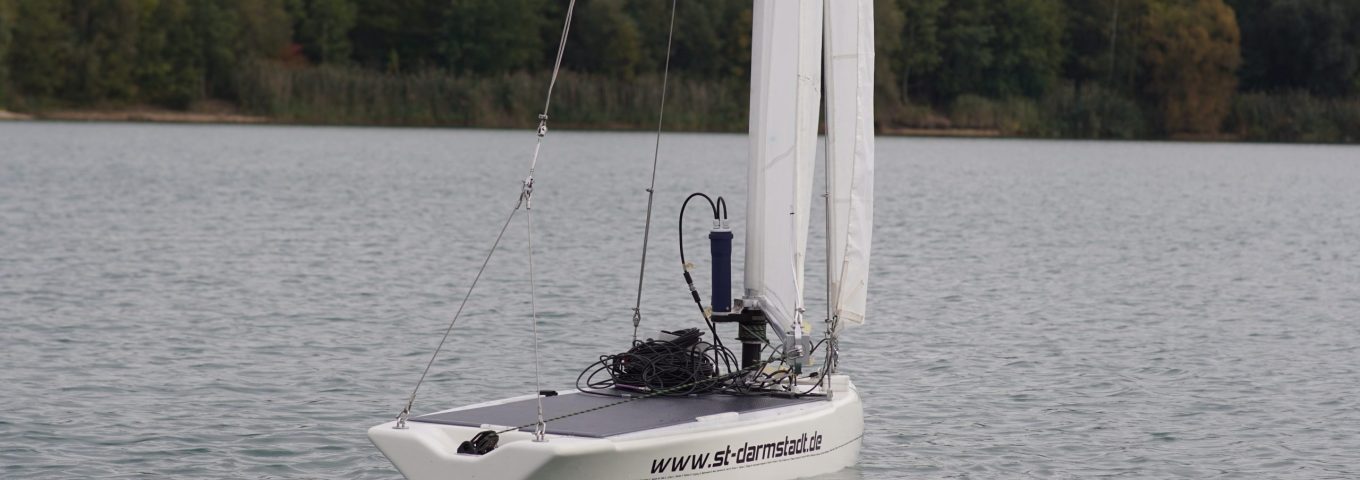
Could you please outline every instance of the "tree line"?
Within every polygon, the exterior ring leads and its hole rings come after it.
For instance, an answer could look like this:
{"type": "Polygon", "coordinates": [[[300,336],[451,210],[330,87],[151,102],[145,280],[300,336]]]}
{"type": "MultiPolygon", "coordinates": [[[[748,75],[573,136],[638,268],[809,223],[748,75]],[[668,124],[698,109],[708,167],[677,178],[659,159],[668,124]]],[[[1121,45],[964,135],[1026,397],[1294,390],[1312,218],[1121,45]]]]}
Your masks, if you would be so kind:
{"type": "MultiPolygon", "coordinates": [[[[1234,135],[1244,139],[1360,141],[1360,0],[877,0],[877,99],[881,129],[983,128],[1016,135],[1097,138],[1234,135]]],[[[566,0],[0,0],[0,107],[31,111],[58,108],[100,108],[146,104],[184,110],[206,100],[225,101],[249,112],[300,122],[512,126],[533,122],[531,106],[555,52],[566,0]]],[[[664,60],[670,2],[662,0],[579,0],[564,65],[567,124],[602,127],[644,126],[655,109],[656,82],[664,60]]],[[[670,69],[678,79],[676,129],[733,130],[743,129],[750,44],[751,2],[728,0],[680,0],[670,69]]]]}

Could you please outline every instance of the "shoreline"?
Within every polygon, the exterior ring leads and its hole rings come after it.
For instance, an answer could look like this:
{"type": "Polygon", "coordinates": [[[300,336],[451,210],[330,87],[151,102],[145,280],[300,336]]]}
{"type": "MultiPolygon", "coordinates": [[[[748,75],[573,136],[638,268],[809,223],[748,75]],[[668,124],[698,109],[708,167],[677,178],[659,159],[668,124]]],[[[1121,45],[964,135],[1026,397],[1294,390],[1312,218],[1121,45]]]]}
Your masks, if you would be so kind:
{"type": "MultiPolygon", "coordinates": [[[[35,121],[112,122],[218,124],[305,125],[327,126],[449,128],[505,128],[500,127],[455,126],[449,125],[403,125],[357,124],[319,124],[282,120],[268,116],[247,115],[226,111],[179,111],[154,108],[104,109],[85,110],[79,109],[44,111],[29,114],[0,110],[0,121],[35,121]]],[[[877,133],[882,136],[976,138],[998,138],[1006,136],[998,129],[888,127],[877,133]]],[[[614,123],[589,126],[571,126],[559,127],[571,130],[598,131],[647,131],[646,127],[614,123]]],[[[686,131],[675,131],[672,133],[689,133],[686,131]]],[[[717,133],[743,133],[739,132],[712,132],[717,133]]]]}
{"type": "MultiPolygon", "coordinates": [[[[397,125],[358,123],[314,123],[284,120],[266,116],[240,114],[228,109],[207,109],[203,111],[180,111],[146,107],[140,108],[98,110],[56,110],[31,113],[21,113],[0,109],[0,121],[130,122],[141,123],[215,124],[230,125],[331,126],[398,128],[509,128],[513,127],[450,125],[397,125]]],[[[999,138],[1030,139],[1053,139],[1045,137],[1029,137],[1021,135],[1008,135],[998,129],[966,128],[884,127],[876,134],[885,137],[956,138],[994,139],[999,138]]],[[[1263,142],[1243,139],[1241,135],[1225,132],[1217,134],[1174,134],[1164,138],[1150,138],[1128,139],[1132,141],[1161,141],[1199,143],[1265,143],[1306,144],[1315,142],[1263,142]]],[[[567,125],[558,128],[583,131],[648,131],[648,128],[616,123],[600,125],[567,125]]],[[[1118,139],[1065,139],[1070,140],[1091,140],[1118,141],[1118,139]]],[[[1347,145],[1347,143],[1317,142],[1321,144],[1347,145]]],[[[700,133],[677,130],[669,133],[700,133]]],[[[706,132],[739,134],[743,131],[727,132],[706,132]]]]}
{"type": "Polygon", "coordinates": [[[28,119],[42,120],[94,122],[135,122],[168,123],[227,124],[258,124],[275,123],[269,117],[247,115],[225,112],[194,112],[152,109],[129,109],[125,110],[57,110],[28,115],[28,119]]]}
{"type": "MultiPolygon", "coordinates": [[[[128,109],[78,109],[43,111],[29,114],[0,110],[0,120],[27,121],[122,122],[161,123],[224,124],[305,125],[328,126],[444,128],[507,128],[503,127],[489,127],[442,125],[396,125],[353,123],[334,124],[288,121],[266,116],[247,115],[226,111],[181,111],[153,108],[132,108],[128,109]]],[[[888,127],[877,133],[882,136],[927,137],[988,138],[1005,137],[998,129],[888,127]]],[[[572,130],[597,131],[647,131],[648,127],[615,123],[599,125],[558,127],[572,130]]],[[[688,133],[688,131],[673,131],[673,133],[688,133]]],[[[743,133],[735,132],[712,132],[713,133],[743,133]]]]}

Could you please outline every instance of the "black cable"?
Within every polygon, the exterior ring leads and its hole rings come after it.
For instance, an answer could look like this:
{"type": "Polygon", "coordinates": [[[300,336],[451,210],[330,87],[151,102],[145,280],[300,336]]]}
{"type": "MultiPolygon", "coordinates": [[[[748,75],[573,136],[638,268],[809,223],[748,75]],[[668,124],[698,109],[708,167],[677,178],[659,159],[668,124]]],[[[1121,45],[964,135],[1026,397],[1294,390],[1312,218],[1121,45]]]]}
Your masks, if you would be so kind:
{"type": "MultiPolygon", "coordinates": [[[[715,221],[719,220],[719,210],[712,198],[702,192],[697,192],[688,196],[682,204],[679,216],[678,231],[677,229],[680,257],[682,264],[683,276],[693,299],[710,331],[717,346],[722,347],[722,341],[716,330],[716,326],[705,309],[700,295],[694,284],[692,276],[689,271],[689,264],[685,258],[683,237],[684,227],[684,216],[689,202],[696,197],[701,197],[708,201],[715,221]]],[[[718,201],[722,202],[721,196],[718,201]]],[[[723,205],[725,211],[725,201],[723,205]]]]}
{"type": "MultiPolygon", "coordinates": [[[[826,375],[817,372],[818,382],[801,392],[796,381],[799,377],[786,368],[767,372],[767,366],[780,364],[787,361],[782,347],[768,346],[769,354],[763,361],[744,370],[733,352],[723,347],[703,342],[701,330],[691,328],[674,332],[662,332],[674,335],[675,339],[638,341],[626,352],[602,356],[578,375],[577,389],[588,394],[622,397],[637,394],[648,396],[680,396],[698,394],[808,396],[826,381],[826,375]]],[[[825,339],[813,344],[807,354],[812,355],[824,346],[825,339]]]]}
{"type": "Polygon", "coordinates": [[[708,201],[713,212],[715,219],[718,219],[718,208],[712,199],[704,193],[697,192],[688,196],[682,204],[679,216],[679,225],[678,232],[680,257],[683,265],[687,265],[684,249],[683,235],[684,227],[684,216],[688,204],[694,197],[701,197],[708,201]]]}
{"type": "Polygon", "coordinates": [[[637,341],[627,352],[603,356],[578,376],[577,387],[583,391],[614,389],[622,389],[640,392],[662,392],[666,395],[688,395],[714,391],[721,383],[720,379],[735,371],[735,355],[723,347],[702,341],[703,332],[695,328],[663,333],[674,335],[674,339],[637,341]],[[600,378],[600,374],[607,374],[608,378],[600,378]]]}

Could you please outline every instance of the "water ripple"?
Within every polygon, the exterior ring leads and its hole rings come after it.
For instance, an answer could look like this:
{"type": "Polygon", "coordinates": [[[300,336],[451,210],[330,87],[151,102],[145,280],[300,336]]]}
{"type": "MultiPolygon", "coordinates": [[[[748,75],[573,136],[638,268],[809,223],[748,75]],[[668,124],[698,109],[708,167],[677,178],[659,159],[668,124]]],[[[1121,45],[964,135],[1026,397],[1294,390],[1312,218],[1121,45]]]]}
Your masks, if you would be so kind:
{"type": "MultiPolygon", "coordinates": [[[[1360,478],[1360,371],[1355,366],[1360,298],[1360,170],[1354,147],[1189,144],[880,139],[870,323],[847,334],[842,364],[865,393],[867,432],[861,464],[826,479],[969,478],[1360,478]]],[[[395,478],[397,473],[364,437],[365,428],[396,415],[515,195],[529,148],[522,132],[336,128],[0,123],[0,306],[0,478],[395,478]]],[[[537,175],[535,245],[544,377],[561,389],[598,355],[627,344],[649,162],[637,161],[654,139],[644,134],[558,132],[537,175]]],[[[533,389],[523,235],[519,230],[507,239],[422,391],[419,411],[528,392],[533,389]]],[[[730,135],[671,135],[664,144],[656,218],[674,219],[682,196],[696,189],[729,196],[732,212],[743,212],[745,137],[730,135]]],[[[644,332],[699,321],[671,266],[676,226],[660,220],[644,300],[644,332]]],[[[821,245],[821,212],[814,211],[810,245],[821,245]]],[[[809,269],[808,285],[822,285],[819,268],[809,269]]],[[[819,265],[821,248],[810,248],[808,265],[819,265]]],[[[692,224],[696,250],[704,224],[692,224]]]]}

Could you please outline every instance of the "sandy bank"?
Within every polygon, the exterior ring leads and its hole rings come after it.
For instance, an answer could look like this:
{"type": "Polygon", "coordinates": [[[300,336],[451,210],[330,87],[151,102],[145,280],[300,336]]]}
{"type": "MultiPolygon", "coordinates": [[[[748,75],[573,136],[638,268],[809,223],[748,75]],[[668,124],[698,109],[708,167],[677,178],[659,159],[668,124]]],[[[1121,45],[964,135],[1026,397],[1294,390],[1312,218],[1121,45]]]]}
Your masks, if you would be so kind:
{"type": "Polygon", "coordinates": [[[0,121],[7,120],[29,120],[33,117],[29,115],[11,112],[4,110],[0,110],[0,121]]]}
{"type": "Polygon", "coordinates": [[[188,112],[153,109],[139,109],[122,110],[83,110],[51,111],[38,114],[36,118],[47,120],[82,121],[148,122],[201,123],[264,123],[270,121],[266,117],[214,112],[188,112]]]}

